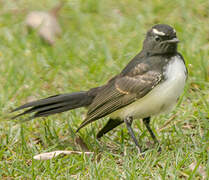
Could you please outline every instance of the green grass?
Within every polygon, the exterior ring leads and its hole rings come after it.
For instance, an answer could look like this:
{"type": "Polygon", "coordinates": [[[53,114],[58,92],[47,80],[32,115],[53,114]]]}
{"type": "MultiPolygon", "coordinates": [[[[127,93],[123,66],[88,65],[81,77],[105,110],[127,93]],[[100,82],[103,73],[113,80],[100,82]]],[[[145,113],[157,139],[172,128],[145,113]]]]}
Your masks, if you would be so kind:
{"type": "Polygon", "coordinates": [[[138,179],[203,179],[202,173],[197,170],[201,166],[209,176],[209,34],[209,1],[205,0],[194,1],[190,0],[170,0],[166,1],[154,0],[142,1],[132,0],[68,0],[61,11],[59,18],[63,31],[61,36],[53,47],[44,44],[35,33],[28,34],[24,25],[24,19],[27,12],[38,9],[47,10],[59,1],[23,0],[17,1],[0,1],[0,8],[0,133],[0,179],[138,179]],[[146,31],[155,23],[166,23],[175,27],[180,41],[179,50],[185,58],[189,73],[188,82],[184,94],[175,110],[170,114],[153,117],[151,124],[161,143],[162,151],[160,155],[150,144],[151,138],[140,120],[134,122],[134,130],[138,135],[142,135],[141,142],[145,147],[149,146],[150,150],[146,152],[144,159],[138,155],[135,146],[129,136],[125,126],[116,129],[98,141],[95,137],[98,130],[107,121],[106,117],[90,125],[79,133],[95,156],[82,156],[76,155],[60,157],[45,161],[32,160],[33,155],[54,150],[79,150],[74,141],[74,132],[81,122],[85,114],[85,109],[79,109],[46,118],[40,118],[24,123],[19,123],[9,120],[11,109],[31,100],[45,97],[56,94],[84,90],[104,84],[110,78],[116,74],[140,51],[146,31]],[[159,130],[170,118],[174,119],[163,129],[159,130]],[[192,171],[188,166],[195,162],[197,167],[192,171]]]}

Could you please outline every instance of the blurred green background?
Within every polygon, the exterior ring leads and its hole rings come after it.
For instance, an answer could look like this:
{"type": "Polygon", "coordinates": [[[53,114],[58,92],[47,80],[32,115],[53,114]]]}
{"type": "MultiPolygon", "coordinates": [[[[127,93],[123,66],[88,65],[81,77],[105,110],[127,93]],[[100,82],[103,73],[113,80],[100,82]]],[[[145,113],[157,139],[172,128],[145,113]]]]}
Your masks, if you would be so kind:
{"type": "Polygon", "coordinates": [[[138,179],[206,179],[209,173],[209,41],[209,1],[205,0],[194,1],[190,0],[149,0],[145,1],[129,0],[66,0],[60,12],[58,17],[63,33],[58,37],[54,46],[49,46],[40,39],[36,32],[28,33],[24,22],[27,14],[33,10],[39,10],[48,11],[60,1],[54,0],[1,0],[0,5],[0,135],[0,179],[7,179],[138,179]],[[79,149],[74,142],[74,132],[81,122],[86,113],[85,109],[79,109],[46,118],[41,118],[25,123],[18,123],[9,119],[11,117],[10,110],[28,101],[56,94],[84,90],[104,84],[110,78],[121,71],[124,66],[141,50],[146,31],[156,23],[165,23],[175,27],[180,41],[179,50],[184,56],[189,73],[187,84],[184,94],[175,110],[170,114],[154,117],[151,124],[161,143],[162,151],[159,155],[151,144],[152,140],[140,120],[134,122],[134,131],[141,136],[141,143],[146,147],[151,147],[146,153],[144,159],[139,156],[136,149],[124,125],[116,129],[98,141],[94,138],[98,130],[108,120],[104,118],[82,130],[80,134],[88,146],[96,155],[92,157],[78,156],[74,155],[56,158],[52,160],[42,161],[33,160],[32,157],[38,153],[61,149],[75,150],[79,149]],[[195,168],[190,168],[192,163],[195,168]]]}

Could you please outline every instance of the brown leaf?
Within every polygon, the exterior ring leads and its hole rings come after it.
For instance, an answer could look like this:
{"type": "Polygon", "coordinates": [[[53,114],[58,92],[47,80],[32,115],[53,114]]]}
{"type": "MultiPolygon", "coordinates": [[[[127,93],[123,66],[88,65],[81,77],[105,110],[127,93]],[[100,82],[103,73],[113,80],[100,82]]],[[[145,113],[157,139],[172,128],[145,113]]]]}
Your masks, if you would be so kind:
{"type": "Polygon", "coordinates": [[[51,45],[53,45],[55,41],[55,37],[61,34],[61,28],[57,20],[56,16],[49,12],[39,11],[32,11],[26,16],[25,23],[27,27],[37,30],[40,37],[44,39],[45,41],[51,45]]]}

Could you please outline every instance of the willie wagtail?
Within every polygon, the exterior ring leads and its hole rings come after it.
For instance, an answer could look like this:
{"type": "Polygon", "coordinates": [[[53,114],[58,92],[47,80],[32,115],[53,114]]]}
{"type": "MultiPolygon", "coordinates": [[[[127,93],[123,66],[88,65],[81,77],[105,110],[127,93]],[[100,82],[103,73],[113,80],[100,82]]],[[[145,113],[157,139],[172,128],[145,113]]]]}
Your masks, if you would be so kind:
{"type": "Polygon", "coordinates": [[[177,45],[179,41],[176,35],[176,31],[168,25],[164,24],[157,24],[150,29],[147,33],[143,45],[142,51],[134,57],[122,71],[122,72],[111,79],[104,85],[99,87],[93,88],[87,91],[78,92],[53,96],[43,99],[27,103],[13,110],[16,111],[23,109],[30,108],[14,117],[15,118],[28,113],[35,113],[29,118],[31,119],[50,115],[82,107],[87,107],[88,111],[85,119],[79,127],[76,132],[90,123],[95,121],[108,115],[109,119],[107,123],[97,134],[97,138],[99,138],[114,128],[125,122],[129,133],[134,142],[140,151],[141,153],[141,147],[137,141],[131,126],[133,119],[142,118],[145,125],[155,143],[159,143],[156,138],[150,127],[150,117],[157,114],[170,111],[177,102],[179,97],[183,91],[187,77],[187,71],[184,60],[181,54],[177,52],[177,45]]]}

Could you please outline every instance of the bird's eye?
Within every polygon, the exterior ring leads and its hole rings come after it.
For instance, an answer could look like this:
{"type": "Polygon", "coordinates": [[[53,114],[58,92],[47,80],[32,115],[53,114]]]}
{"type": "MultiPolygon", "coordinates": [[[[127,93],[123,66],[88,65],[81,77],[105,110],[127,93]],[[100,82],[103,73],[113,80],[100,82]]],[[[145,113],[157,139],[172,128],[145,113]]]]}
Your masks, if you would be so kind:
{"type": "Polygon", "coordinates": [[[160,41],[160,37],[159,36],[155,36],[155,41],[160,41]]]}

